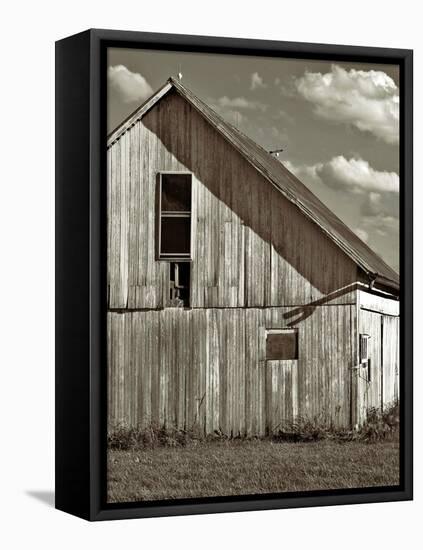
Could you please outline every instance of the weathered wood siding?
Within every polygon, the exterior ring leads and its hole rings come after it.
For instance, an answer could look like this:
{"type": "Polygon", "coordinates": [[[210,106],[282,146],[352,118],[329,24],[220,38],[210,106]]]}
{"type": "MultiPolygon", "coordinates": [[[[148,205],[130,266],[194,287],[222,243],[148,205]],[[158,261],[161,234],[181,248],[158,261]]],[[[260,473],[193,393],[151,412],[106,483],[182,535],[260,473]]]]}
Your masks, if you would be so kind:
{"type": "Polygon", "coordinates": [[[400,310],[399,306],[400,306],[399,300],[393,299],[395,298],[390,298],[376,294],[373,294],[367,291],[363,290],[358,290],[357,301],[360,308],[366,310],[375,312],[387,315],[399,317],[400,310]]]}
{"type": "Polygon", "coordinates": [[[332,303],[353,303],[356,294],[348,287],[357,281],[357,266],[290,202],[261,175],[214,129],[185,100],[175,93],[170,93],[108,149],[108,276],[110,308],[161,308],[167,305],[169,263],[155,260],[155,213],[157,173],[161,171],[191,171],[193,175],[193,256],[191,286],[191,307],[251,307],[300,305],[328,297],[332,303]]]}
{"type": "Polygon", "coordinates": [[[381,313],[395,313],[396,306],[363,294],[362,306],[375,312],[360,308],[356,283],[362,279],[356,265],[328,238],[236,151],[189,103],[172,91],[108,148],[108,385],[109,429],[121,425],[144,427],[151,423],[187,428],[197,426],[206,434],[218,429],[227,434],[258,435],[277,430],[284,421],[302,416],[345,427],[363,420],[368,407],[380,405],[398,395],[398,320],[391,316],[382,327],[381,313]],[[169,308],[169,262],[156,260],[156,210],[158,173],[162,171],[190,171],[193,176],[192,228],[193,252],[191,268],[190,310],[169,308]],[[299,359],[294,361],[265,361],[265,329],[293,326],[299,329],[299,359]],[[363,380],[358,364],[358,332],[372,332],[372,382],[363,380]]]}
{"type": "Polygon", "coordinates": [[[137,312],[108,314],[109,367],[108,388],[109,412],[109,429],[122,425],[142,427],[150,424],[167,425],[185,429],[197,426],[206,434],[220,429],[225,434],[258,435],[277,430],[284,421],[291,420],[299,415],[311,418],[318,416],[322,421],[339,426],[349,426],[351,422],[351,369],[356,359],[350,336],[356,323],[354,306],[322,306],[294,311],[290,308],[225,308],[184,310],[175,308],[137,312]],[[299,333],[299,359],[292,361],[265,361],[265,329],[297,326],[299,333]]]}
{"type": "Polygon", "coordinates": [[[363,306],[358,309],[358,334],[364,333],[370,335],[368,343],[370,366],[370,380],[368,370],[358,365],[358,350],[357,353],[357,423],[361,424],[365,421],[368,410],[372,408],[383,409],[399,399],[399,317],[394,315],[380,313],[379,310],[395,310],[394,304],[389,299],[380,297],[377,301],[369,295],[366,300],[360,297],[360,302],[363,306]],[[379,311],[364,309],[373,304],[379,311]]]}

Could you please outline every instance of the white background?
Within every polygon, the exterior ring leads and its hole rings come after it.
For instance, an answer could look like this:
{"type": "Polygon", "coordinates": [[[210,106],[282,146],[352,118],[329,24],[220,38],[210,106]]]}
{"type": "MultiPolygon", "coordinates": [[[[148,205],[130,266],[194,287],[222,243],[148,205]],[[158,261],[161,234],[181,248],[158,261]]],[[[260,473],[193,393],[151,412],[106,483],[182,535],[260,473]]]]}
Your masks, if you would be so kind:
{"type": "MultiPolygon", "coordinates": [[[[415,368],[416,405],[415,410],[415,502],[364,505],[113,522],[91,524],[57,511],[44,501],[52,501],[54,462],[54,62],[54,41],[90,27],[300,41],[411,48],[415,50],[415,205],[423,204],[421,188],[422,173],[419,152],[423,147],[420,122],[422,115],[422,32],[417,1],[327,1],[232,1],[188,2],[169,0],[150,2],[75,0],[67,2],[38,0],[3,4],[1,20],[0,136],[1,144],[0,186],[0,302],[1,306],[0,385],[0,545],[4,548],[134,548],[265,548],[280,547],[342,549],[420,547],[423,510],[421,493],[423,468],[421,431],[422,413],[420,354],[416,353],[415,368]]],[[[416,216],[415,232],[416,252],[416,289],[422,276],[419,249],[423,236],[422,216],[416,216]]],[[[422,328],[421,317],[416,315],[415,336],[418,345],[422,328]]],[[[421,295],[416,292],[416,312],[423,306],[421,295]]]]}

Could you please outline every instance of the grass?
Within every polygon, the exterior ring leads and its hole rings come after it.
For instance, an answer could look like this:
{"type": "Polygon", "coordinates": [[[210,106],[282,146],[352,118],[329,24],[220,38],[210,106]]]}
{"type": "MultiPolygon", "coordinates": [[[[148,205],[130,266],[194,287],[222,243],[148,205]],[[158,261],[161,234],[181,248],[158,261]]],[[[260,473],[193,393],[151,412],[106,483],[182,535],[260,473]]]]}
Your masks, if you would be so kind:
{"type": "Polygon", "coordinates": [[[143,430],[119,428],[108,435],[108,502],[122,502],[255,494],[399,485],[399,408],[396,402],[382,412],[374,409],[368,411],[366,424],[358,431],[337,430],[329,427],[319,418],[299,418],[280,427],[270,437],[259,439],[229,438],[218,433],[205,438],[195,431],[174,430],[153,425],[143,430]]]}
{"type": "Polygon", "coordinates": [[[112,502],[204,497],[347,488],[393,485],[399,484],[399,441],[381,441],[369,443],[359,441],[341,442],[326,440],[304,443],[277,442],[270,440],[233,440],[207,441],[183,447],[162,446],[135,450],[108,450],[108,500],[112,502]]]}

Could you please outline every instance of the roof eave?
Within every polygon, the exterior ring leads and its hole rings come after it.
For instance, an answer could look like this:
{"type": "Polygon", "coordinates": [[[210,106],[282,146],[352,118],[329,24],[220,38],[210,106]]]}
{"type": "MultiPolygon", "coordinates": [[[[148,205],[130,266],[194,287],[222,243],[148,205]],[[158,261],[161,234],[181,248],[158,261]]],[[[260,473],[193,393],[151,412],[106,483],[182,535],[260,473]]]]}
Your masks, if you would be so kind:
{"type": "Polygon", "coordinates": [[[376,284],[377,283],[378,283],[383,286],[388,287],[396,291],[396,293],[399,293],[400,287],[400,285],[398,281],[394,281],[385,277],[381,275],[377,274],[374,280],[376,284]]]}

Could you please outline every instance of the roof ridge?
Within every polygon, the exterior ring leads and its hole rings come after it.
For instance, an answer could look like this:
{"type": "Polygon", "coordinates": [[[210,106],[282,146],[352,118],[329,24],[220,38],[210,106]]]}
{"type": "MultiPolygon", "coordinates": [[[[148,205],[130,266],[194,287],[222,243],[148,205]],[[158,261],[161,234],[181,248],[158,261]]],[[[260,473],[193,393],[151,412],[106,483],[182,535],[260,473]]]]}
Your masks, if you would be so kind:
{"type": "Polygon", "coordinates": [[[142,103],[107,135],[107,141],[108,147],[117,140],[147,112],[146,106],[147,106],[152,102],[152,106],[167,92],[166,88],[170,88],[170,79],[168,79],[155,93],[151,95],[142,103]],[[156,98],[158,99],[153,102],[151,101],[156,98]]]}

